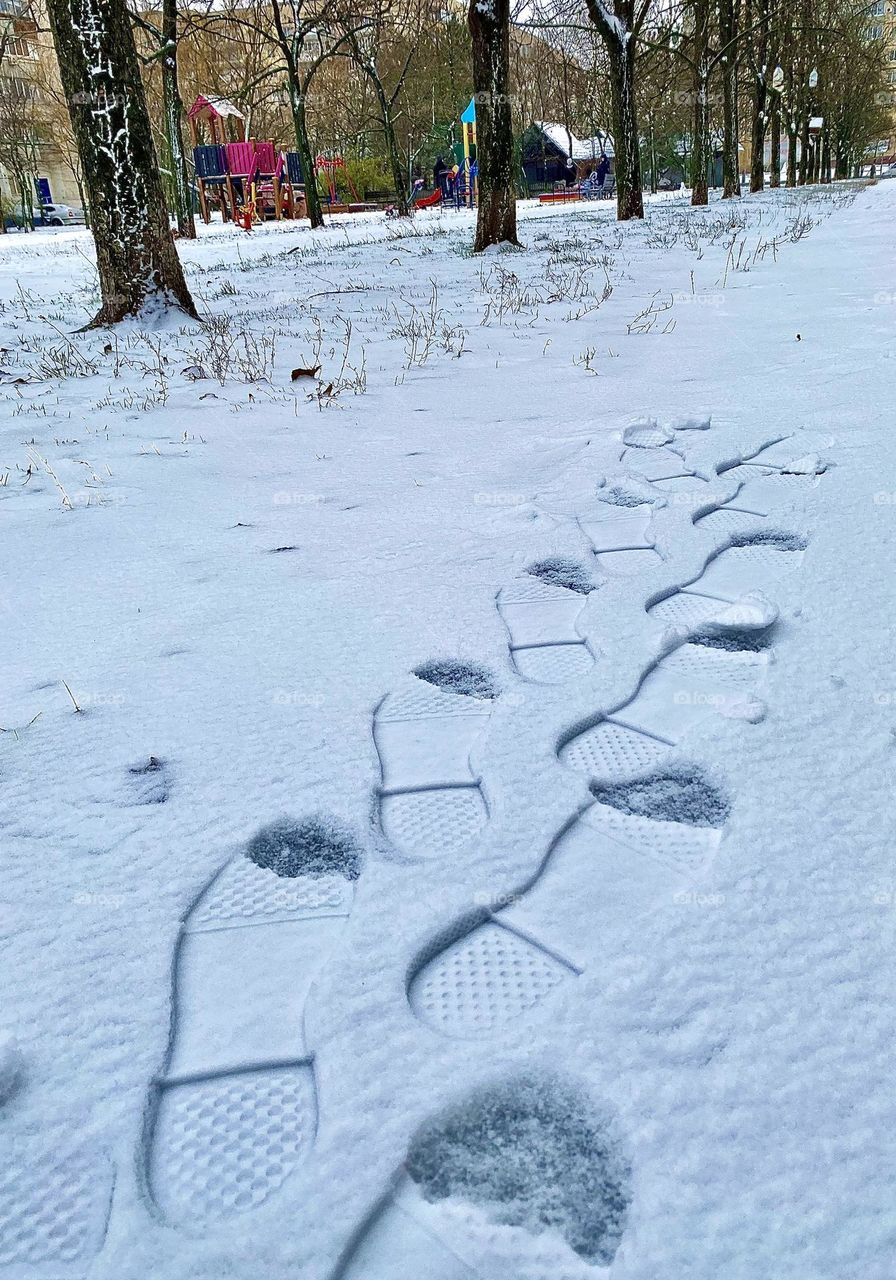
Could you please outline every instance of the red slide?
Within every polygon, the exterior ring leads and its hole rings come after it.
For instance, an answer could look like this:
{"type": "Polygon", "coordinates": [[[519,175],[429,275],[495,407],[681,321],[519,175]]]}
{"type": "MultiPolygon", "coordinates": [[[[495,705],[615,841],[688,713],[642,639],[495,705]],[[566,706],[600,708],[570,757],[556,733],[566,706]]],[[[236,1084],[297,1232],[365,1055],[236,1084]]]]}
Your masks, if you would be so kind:
{"type": "Polygon", "coordinates": [[[441,190],[437,188],[431,195],[418,197],[415,201],[415,207],[420,208],[432,207],[440,203],[442,198],[441,190]]]}

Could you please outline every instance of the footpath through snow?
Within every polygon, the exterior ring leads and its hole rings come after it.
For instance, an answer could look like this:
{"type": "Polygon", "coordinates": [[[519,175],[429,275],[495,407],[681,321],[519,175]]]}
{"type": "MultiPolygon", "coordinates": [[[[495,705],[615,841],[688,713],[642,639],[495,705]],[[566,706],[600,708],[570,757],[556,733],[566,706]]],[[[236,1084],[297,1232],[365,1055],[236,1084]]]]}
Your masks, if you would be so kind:
{"type": "Polygon", "coordinates": [[[615,226],[607,209],[524,210],[525,252],[469,257],[470,218],[433,213],[402,229],[369,220],[325,232],[216,229],[182,251],[210,327],[73,335],[92,307],[87,240],[78,233],[0,243],[0,514],[4,547],[0,766],[3,999],[0,1027],[0,1277],[243,1280],[596,1280],[885,1279],[894,1258],[896,896],[891,809],[895,727],[893,391],[896,184],[766,195],[698,212],[671,200],[651,205],[645,225],[615,226]]]}

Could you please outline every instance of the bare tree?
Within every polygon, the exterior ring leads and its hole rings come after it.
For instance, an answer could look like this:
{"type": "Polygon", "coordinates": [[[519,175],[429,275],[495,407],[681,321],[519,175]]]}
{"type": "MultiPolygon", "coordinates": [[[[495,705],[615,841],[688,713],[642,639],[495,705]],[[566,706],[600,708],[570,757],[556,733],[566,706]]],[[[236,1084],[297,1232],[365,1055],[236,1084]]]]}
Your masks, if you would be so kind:
{"type": "Polygon", "coordinates": [[[111,324],[154,308],[178,307],[192,316],[196,314],[171,234],[126,0],[47,0],[47,8],[91,209],[102,305],[92,325],[111,324]]]}
{"type": "Polygon", "coordinates": [[[308,131],[307,101],[312,80],[327,57],[333,56],[341,44],[349,41],[354,26],[334,40],[328,26],[328,8],[317,4],[310,13],[304,0],[270,0],[277,42],[287,73],[287,85],[297,147],[305,181],[306,212],[312,227],[324,226],[324,219],[316,183],[314,159],[308,131]]]}
{"type": "Polygon", "coordinates": [[[173,209],[180,237],[194,239],[197,235],[193,207],[192,190],[183,138],[183,123],[184,109],[179,85],[178,64],[179,33],[178,28],[178,0],[162,0],[161,23],[158,27],[141,14],[133,13],[132,17],[135,23],[150,36],[157,48],[147,61],[157,61],[161,71],[164,134],[171,166],[171,180],[173,209]]]}
{"type": "Polygon", "coordinates": [[[636,103],[636,51],[639,36],[650,8],[650,0],[587,0],[588,14],[604,42],[609,62],[615,149],[614,168],[617,187],[617,216],[619,220],[644,217],[640,157],[640,144],[636,103]]]}
{"type": "Polygon", "coordinates": [[[408,178],[397,139],[397,124],[401,111],[400,101],[418,48],[417,39],[404,41],[404,53],[396,68],[389,68],[390,38],[395,37],[397,26],[412,27],[419,33],[420,11],[404,7],[394,10],[391,0],[383,0],[370,11],[363,26],[354,25],[346,33],[350,56],[369,81],[374,93],[396,194],[396,211],[399,216],[409,216],[408,178]]]}

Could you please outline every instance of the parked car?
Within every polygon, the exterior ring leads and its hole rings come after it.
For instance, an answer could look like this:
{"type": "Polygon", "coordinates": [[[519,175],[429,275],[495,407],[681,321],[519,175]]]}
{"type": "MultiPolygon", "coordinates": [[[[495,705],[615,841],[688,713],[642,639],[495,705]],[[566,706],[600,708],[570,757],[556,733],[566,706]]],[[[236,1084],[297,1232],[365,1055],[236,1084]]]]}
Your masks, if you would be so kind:
{"type": "Polygon", "coordinates": [[[878,175],[879,179],[896,178],[896,162],[882,168],[878,175]]]}
{"type": "Polygon", "coordinates": [[[40,225],[57,227],[81,225],[85,224],[84,210],[63,204],[48,203],[33,211],[34,222],[36,226],[40,225]]]}

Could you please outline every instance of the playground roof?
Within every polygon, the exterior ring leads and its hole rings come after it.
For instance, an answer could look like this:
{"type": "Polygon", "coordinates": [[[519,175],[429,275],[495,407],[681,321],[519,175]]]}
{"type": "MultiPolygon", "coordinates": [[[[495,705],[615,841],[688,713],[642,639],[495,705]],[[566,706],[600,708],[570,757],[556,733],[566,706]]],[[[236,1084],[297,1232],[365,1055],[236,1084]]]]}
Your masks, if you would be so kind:
{"type": "Polygon", "coordinates": [[[609,134],[600,132],[588,139],[580,139],[573,134],[563,124],[535,121],[535,125],[556,148],[565,156],[570,156],[575,160],[597,159],[604,154],[609,158],[613,158],[614,154],[613,140],[609,134]]]}
{"type": "Polygon", "coordinates": [[[201,115],[213,118],[222,118],[230,116],[244,119],[243,113],[234,105],[226,99],[218,97],[207,97],[199,95],[190,108],[188,114],[191,119],[201,115]]]}

